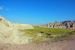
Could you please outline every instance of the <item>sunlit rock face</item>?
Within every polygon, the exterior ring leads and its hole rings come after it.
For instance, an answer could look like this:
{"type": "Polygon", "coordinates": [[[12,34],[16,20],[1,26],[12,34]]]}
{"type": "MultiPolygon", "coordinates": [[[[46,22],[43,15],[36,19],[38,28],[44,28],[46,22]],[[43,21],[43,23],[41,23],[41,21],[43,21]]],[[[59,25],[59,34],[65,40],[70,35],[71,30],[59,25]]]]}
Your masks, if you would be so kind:
{"type": "Polygon", "coordinates": [[[24,44],[28,43],[32,41],[31,39],[33,38],[26,36],[23,35],[23,32],[19,31],[19,29],[23,29],[21,30],[26,29],[33,29],[33,26],[28,24],[14,24],[8,21],[2,17],[0,17],[0,43],[5,43],[18,44],[24,44]]]}
{"type": "Polygon", "coordinates": [[[13,26],[10,22],[6,20],[2,17],[0,17],[0,41],[4,42],[2,41],[6,40],[6,37],[8,39],[13,31],[12,30],[12,26],[13,26]]]}
{"type": "Polygon", "coordinates": [[[2,17],[0,17],[0,25],[4,25],[8,27],[12,27],[13,25],[13,24],[2,17]]]}
{"type": "Polygon", "coordinates": [[[20,29],[33,29],[33,26],[29,24],[15,24],[15,28],[20,29]]]}

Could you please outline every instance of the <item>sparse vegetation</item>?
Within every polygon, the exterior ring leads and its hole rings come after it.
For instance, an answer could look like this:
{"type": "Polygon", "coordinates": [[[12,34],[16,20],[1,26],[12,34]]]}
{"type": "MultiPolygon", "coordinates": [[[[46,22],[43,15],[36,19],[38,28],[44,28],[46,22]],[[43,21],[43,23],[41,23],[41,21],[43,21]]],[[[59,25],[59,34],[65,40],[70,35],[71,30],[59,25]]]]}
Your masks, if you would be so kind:
{"type": "Polygon", "coordinates": [[[75,31],[71,30],[64,29],[52,28],[45,28],[37,26],[34,26],[34,29],[30,29],[22,30],[21,31],[25,32],[24,35],[32,37],[34,42],[40,42],[48,40],[53,41],[63,40],[64,39],[74,34],[75,34],[75,31]]]}

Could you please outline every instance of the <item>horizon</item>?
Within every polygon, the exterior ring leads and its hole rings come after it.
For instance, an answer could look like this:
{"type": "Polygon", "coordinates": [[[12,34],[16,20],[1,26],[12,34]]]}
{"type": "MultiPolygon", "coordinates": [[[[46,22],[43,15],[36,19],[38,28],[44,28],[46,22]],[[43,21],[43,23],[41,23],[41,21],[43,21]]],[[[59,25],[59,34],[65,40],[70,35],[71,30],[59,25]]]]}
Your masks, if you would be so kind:
{"type": "Polygon", "coordinates": [[[62,1],[58,0],[52,0],[54,1],[50,0],[35,0],[37,1],[33,0],[0,0],[0,15],[7,19],[8,20],[15,23],[19,23],[30,24],[36,24],[34,25],[39,24],[45,24],[51,22],[60,22],[70,20],[75,20],[75,1],[73,0],[60,0],[62,1]]]}
{"type": "MultiPolygon", "coordinates": [[[[63,20],[65,21],[62,21],[58,22],[60,21],[51,22],[40,24],[30,24],[32,25],[36,25],[34,26],[41,25],[45,25],[51,23],[59,23],[71,21],[69,22],[75,22],[75,20],[63,20]]],[[[16,23],[9,20],[8,20],[2,16],[0,16],[1,19],[5,19],[4,20],[14,24],[27,24],[25,23],[16,23]]]]}

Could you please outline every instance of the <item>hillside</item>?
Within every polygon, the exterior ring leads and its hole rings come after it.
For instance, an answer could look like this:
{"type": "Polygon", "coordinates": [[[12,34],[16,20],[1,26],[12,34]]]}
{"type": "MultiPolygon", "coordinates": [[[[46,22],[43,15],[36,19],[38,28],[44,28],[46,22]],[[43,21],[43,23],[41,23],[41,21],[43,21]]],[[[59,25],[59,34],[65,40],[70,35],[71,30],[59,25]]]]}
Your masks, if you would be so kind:
{"type": "Polygon", "coordinates": [[[37,26],[33,26],[29,24],[19,24],[11,23],[11,22],[7,20],[2,17],[0,17],[0,43],[4,43],[15,44],[21,44],[34,43],[39,43],[47,41],[53,41],[51,42],[56,41],[62,41],[66,39],[67,39],[73,35],[75,35],[75,30],[72,30],[60,28],[48,28],[37,26]]]}
{"type": "Polygon", "coordinates": [[[18,24],[12,23],[9,21],[8,21],[2,17],[0,17],[0,43],[9,43],[14,44],[12,43],[16,44],[17,42],[17,44],[22,43],[28,43],[29,41],[27,40],[31,38],[29,37],[23,36],[25,37],[22,36],[23,32],[18,31],[21,29],[21,30],[24,29],[33,29],[33,26],[29,24],[18,24]]]}

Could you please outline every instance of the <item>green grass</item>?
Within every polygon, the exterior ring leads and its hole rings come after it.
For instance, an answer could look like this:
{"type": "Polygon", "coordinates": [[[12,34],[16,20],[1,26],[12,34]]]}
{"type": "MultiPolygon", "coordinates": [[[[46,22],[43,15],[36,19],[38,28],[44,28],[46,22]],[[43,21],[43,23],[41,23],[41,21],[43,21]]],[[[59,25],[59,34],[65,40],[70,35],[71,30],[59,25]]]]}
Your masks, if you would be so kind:
{"type": "Polygon", "coordinates": [[[24,35],[25,36],[29,36],[33,38],[33,42],[40,42],[48,40],[55,41],[61,40],[67,38],[72,35],[75,34],[75,31],[64,29],[51,28],[47,28],[36,26],[34,26],[34,29],[30,29],[22,30],[21,31],[25,32],[24,35]],[[39,33],[41,36],[38,36],[39,33]]]}

